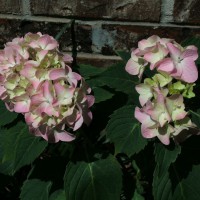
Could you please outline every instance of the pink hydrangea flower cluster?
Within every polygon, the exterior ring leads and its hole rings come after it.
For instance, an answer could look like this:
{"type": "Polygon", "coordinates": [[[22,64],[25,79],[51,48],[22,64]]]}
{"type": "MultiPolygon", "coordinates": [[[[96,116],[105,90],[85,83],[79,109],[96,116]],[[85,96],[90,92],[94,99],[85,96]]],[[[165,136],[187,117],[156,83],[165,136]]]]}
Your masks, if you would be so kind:
{"type": "Polygon", "coordinates": [[[72,71],[68,64],[72,61],[72,57],[66,54],[62,54],[58,49],[58,43],[54,38],[46,34],[44,35],[39,32],[38,34],[28,33],[23,37],[14,39],[6,44],[4,49],[0,51],[0,99],[4,101],[8,109],[24,115],[26,123],[28,124],[30,132],[37,136],[41,136],[46,140],[50,142],[67,141],[72,141],[76,137],[65,129],[77,130],[84,123],[89,124],[92,118],[92,114],[89,109],[94,102],[94,97],[90,95],[91,90],[86,84],[80,75],[72,71]]]}
{"type": "Polygon", "coordinates": [[[190,119],[187,112],[185,111],[184,98],[190,98],[195,96],[193,89],[194,83],[198,77],[198,72],[194,61],[198,58],[197,49],[194,45],[183,47],[172,39],[161,38],[154,35],[147,39],[141,40],[138,44],[138,48],[132,51],[131,57],[128,62],[125,69],[129,74],[136,75],[142,80],[144,70],[148,67],[156,72],[152,78],[145,78],[143,83],[136,86],[136,90],[139,94],[139,100],[142,108],[136,107],[135,112],[135,117],[141,124],[141,130],[143,137],[148,138],[158,137],[161,142],[167,145],[170,143],[170,138],[178,135],[183,129],[187,129],[195,126],[190,119]]]}

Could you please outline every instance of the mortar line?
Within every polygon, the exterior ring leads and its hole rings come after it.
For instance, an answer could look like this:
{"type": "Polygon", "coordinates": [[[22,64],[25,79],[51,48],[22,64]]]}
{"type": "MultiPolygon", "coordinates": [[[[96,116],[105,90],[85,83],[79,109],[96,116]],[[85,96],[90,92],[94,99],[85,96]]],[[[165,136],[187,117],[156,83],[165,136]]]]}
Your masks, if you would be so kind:
{"type": "MultiPolygon", "coordinates": [[[[135,26],[152,27],[152,26],[155,28],[163,27],[178,28],[186,28],[199,29],[200,27],[200,26],[194,25],[189,25],[185,24],[183,25],[175,24],[164,22],[160,23],[148,22],[133,22],[117,21],[105,20],[107,21],[101,20],[83,20],[74,18],[75,21],[76,19],[76,23],[86,25],[104,24],[107,25],[119,25],[135,26]]],[[[66,18],[47,17],[41,16],[31,16],[27,15],[25,19],[29,21],[44,22],[63,23],[70,23],[72,19],[66,18]]],[[[7,14],[0,14],[0,19],[13,19],[24,20],[24,16],[15,15],[7,14]]]]}

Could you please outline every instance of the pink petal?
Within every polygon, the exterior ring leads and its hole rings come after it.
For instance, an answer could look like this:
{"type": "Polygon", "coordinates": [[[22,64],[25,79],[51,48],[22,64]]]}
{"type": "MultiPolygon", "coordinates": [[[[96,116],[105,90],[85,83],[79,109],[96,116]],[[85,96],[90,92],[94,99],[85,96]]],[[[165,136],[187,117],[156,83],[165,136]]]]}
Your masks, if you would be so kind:
{"type": "Polygon", "coordinates": [[[195,46],[188,46],[181,56],[181,58],[185,59],[183,58],[189,58],[194,61],[198,58],[198,54],[197,49],[195,46]]]}
{"type": "Polygon", "coordinates": [[[37,90],[37,89],[40,85],[41,84],[40,80],[34,77],[33,79],[30,79],[31,84],[32,84],[34,89],[37,90]]]}
{"type": "Polygon", "coordinates": [[[47,54],[48,52],[48,50],[42,50],[38,52],[37,51],[37,56],[40,62],[41,61],[42,61],[47,54]]]}
{"type": "Polygon", "coordinates": [[[171,43],[168,43],[167,46],[169,51],[172,58],[172,59],[176,60],[179,56],[180,58],[181,52],[181,50],[176,47],[176,46],[171,43]]]}
{"type": "Polygon", "coordinates": [[[132,60],[134,59],[130,58],[127,63],[125,69],[129,74],[134,75],[138,75],[140,70],[140,65],[134,61],[132,60]]]}
{"type": "Polygon", "coordinates": [[[38,48],[39,46],[37,41],[33,41],[29,43],[29,46],[33,48],[38,48]]]}
{"type": "Polygon", "coordinates": [[[83,119],[82,115],[80,115],[78,120],[75,122],[74,126],[73,131],[75,131],[80,128],[83,123],[83,119]]]}
{"type": "Polygon", "coordinates": [[[20,72],[21,75],[27,78],[30,78],[35,76],[36,69],[32,66],[28,65],[24,66],[24,67],[20,72]]]}
{"type": "Polygon", "coordinates": [[[60,132],[59,132],[55,130],[54,129],[55,142],[62,141],[66,142],[70,142],[74,140],[76,137],[68,132],[63,130],[60,132]]]}
{"type": "Polygon", "coordinates": [[[158,42],[160,38],[158,36],[154,35],[148,38],[149,39],[144,39],[139,42],[138,41],[138,46],[140,50],[144,50],[148,48],[152,47],[156,45],[156,42],[158,42]]]}
{"type": "Polygon", "coordinates": [[[156,128],[152,129],[148,128],[146,125],[142,124],[141,127],[141,132],[143,137],[146,138],[152,138],[157,136],[158,132],[156,128]]]}
{"type": "Polygon", "coordinates": [[[148,114],[143,111],[143,109],[139,109],[137,106],[135,109],[135,113],[134,115],[136,119],[140,122],[141,122],[143,127],[150,128],[156,125],[156,121],[155,123],[148,114]]]}
{"type": "Polygon", "coordinates": [[[52,102],[53,101],[52,90],[51,86],[49,82],[50,81],[45,81],[43,84],[43,94],[46,99],[50,102],[52,102]]]}
{"type": "Polygon", "coordinates": [[[87,95],[88,109],[90,107],[94,104],[95,100],[94,96],[92,95],[87,95]]]}
{"type": "Polygon", "coordinates": [[[39,65],[40,64],[36,61],[32,60],[29,60],[25,62],[24,65],[25,66],[38,67],[39,65]]]}
{"type": "Polygon", "coordinates": [[[138,56],[143,56],[144,52],[147,53],[144,51],[142,51],[138,48],[134,49],[133,49],[131,53],[131,57],[138,56]]]}
{"type": "Polygon", "coordinates": [[[22,101],[20,102],[16,102],[14,107],[14,111],[18,113],[24,113],[29,112],[30,106],[30,101],[22,101]]]}
{"type": "Polygon", "coordinates": [[[25,113],[24,117],[25,115],[25,120],[28,125],[31,125],[33,123],[34,119],[33,115],[29,112],[27,113],[25,113]]]}
{"type": "Polygon", "coordinates": [[[167,134],[163,135],[159,134],[157,135],[158,139],[164,144],[167,145],[171,144],[170,143],[169,135],[167,134]]]}
{"type": "Polygon", "coordinates": [[[43,113],[45,113],[49,116],[54,116],[58,117],[59,115],[59,113],[54,109],[56,108],[52,107],[54,106],[46,102],[44,102],[40,104],[36,111],[37,111],[37,112],[41,117],[43,113]]]}
{"type": "Polygon", "coordinates": [[[148,40],[144,39],[138,42],[138,46],[140,50],[144,50],[144,49],[152,46],[149,42],[148,40]]]}
{"type": "Polygon", "coordinates": [[[143,122],[149,117],[146,113],[142,112],[141,111],[137,106],[135,109],[135,114],[134,115],[137,120],[141,123],[143,122]]]}
{"type": "MultiPolygon", "coordinates": [[[[56,94],[57,97],[59,101],[67,101],[65,100],[67,99],[71,99],[73,96],[75,89],[76,88],[70,87],[72,88],[67,88],[62,85],[58,82],[57,81],[54,85],[55,90],[56,94]]],[[[66,102],[62,102],[64,103],[66,102]]]]}
{"type": "Polygon", "coordinates": [[[64,62],[70,62],[70,64],[73,60],[73,57],[67,54],[64,54],[63,58],[64,62]]]}
{"type": "Polygon", "coordinates": [[[52,43],[47,45],[45,49],[48,50],[52,50],[58,47],[58,43],[56,41],[52,43]]]}
{"type": "Polygon", "coordinates": [[[167,59],[163,59],[159,64],[157,68],[158,70],[170,73],[171,72],[175,69],[175,67],[173,61],[172,62],[171,58],[165,58],[167,59]]]}
{"type": "Polygon", "coordinates": [[[55,80],[61,78],[66,78],[66,70],[64,69],[54,69],[50,71],[49,76],[50,80],[55,80]]]}
{"type": "Polygon", "coordinates": [[[196,66],[194,62],[194,61],[189,58],[185,58],[181,63],[182,69],[183,69],[181,79],[185,81],[186,82],[191,83],[195,82],[198,78],[198,71],[196,66]]]}
{"type": "Polygon", "coordinates": [[[48,35],[44,35],[38,39],[38,42],[42,48],[43,49],[47,50],[51,50],[57,47],[58,45],[57,41],[48,35]]]}

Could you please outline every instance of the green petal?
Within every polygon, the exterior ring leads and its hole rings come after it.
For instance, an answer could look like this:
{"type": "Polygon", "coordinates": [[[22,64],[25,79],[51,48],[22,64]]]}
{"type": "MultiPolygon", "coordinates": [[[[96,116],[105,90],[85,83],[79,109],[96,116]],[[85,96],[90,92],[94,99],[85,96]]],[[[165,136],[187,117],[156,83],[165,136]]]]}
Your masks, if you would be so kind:
{"type": "Polygon", "coordinates": [[[159,84],[161,88],[162,87],[163,87],[172,81],[172,77],[165,73],[158,73],[160,74],[155,74],[153,78],[153,80],[159,84]]]}
{"type": "Polygon", "coordinates": [[[193,86],[194,88],[195,84],[187,84],[185,89],[183,93],[183,96],[187,98],[190,98],[195,97],[195,93],[193,91],[193,86]]]}

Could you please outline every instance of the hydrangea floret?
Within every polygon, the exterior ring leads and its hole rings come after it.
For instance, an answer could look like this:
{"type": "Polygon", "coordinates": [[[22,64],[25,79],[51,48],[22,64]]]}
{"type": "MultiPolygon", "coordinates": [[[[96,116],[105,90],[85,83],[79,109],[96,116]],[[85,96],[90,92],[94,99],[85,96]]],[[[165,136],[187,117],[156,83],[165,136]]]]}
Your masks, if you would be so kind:
{"type": "Polygon", "coordinates": [[[185,111],[184,98],[191,98],[195,96],[193,89],[195,82],[198,78],[198,73],[195,61],[198,57],[197,48],[192,45],[185,47],[182,46],[172,39],[165,38],[161,38],[158,36],[154,35],[146,39],[141,40],[138,44],[138,48],[133,50],[131,54],[131,57],[127,63],[125,68],[128,73],[132,75],[137,75],[140,80],[144,81],[136,86],[136,90],[139,94],[139,101],[142,107],[143,108],[136,107],[135,112],[135,117],[141,124],[141,132],[144,138],[150,138],[157,137],[161,142],[167,146],[170,142],[170,138],[173,138],[179,134],[184,130],[197,126],[189,119],[188,112],[185,111]],[[151,77],[145,78],[143,74],[146,68],[156,73],[151,77]]]}
{"type": "Polygon", "coordinates": [[[58,49],[59,46],[57,41],[51,36],[39,32],[37,33],[28,33],[23,37],[14,39],[10,42],[6,43],[4,49],[0,51],[0,99],[4,101],[7,108],[11,111],[23,114],[28,125],[31,133],[37,136],[41,136],[46,140],[50,142],[67,141],[71,141],[75,139],[75,135],[69,132],[70,129],[74,131],[80,128],[84,121],[88,126],[92,118],[92,114],[89,108],[94,104],[94,98],[91,94],[90,96],[91,90],[86,84],[83,78],[78,74],[72,71],[69,65],[73,60],[71,56],[61,53],[58,49]]]}

